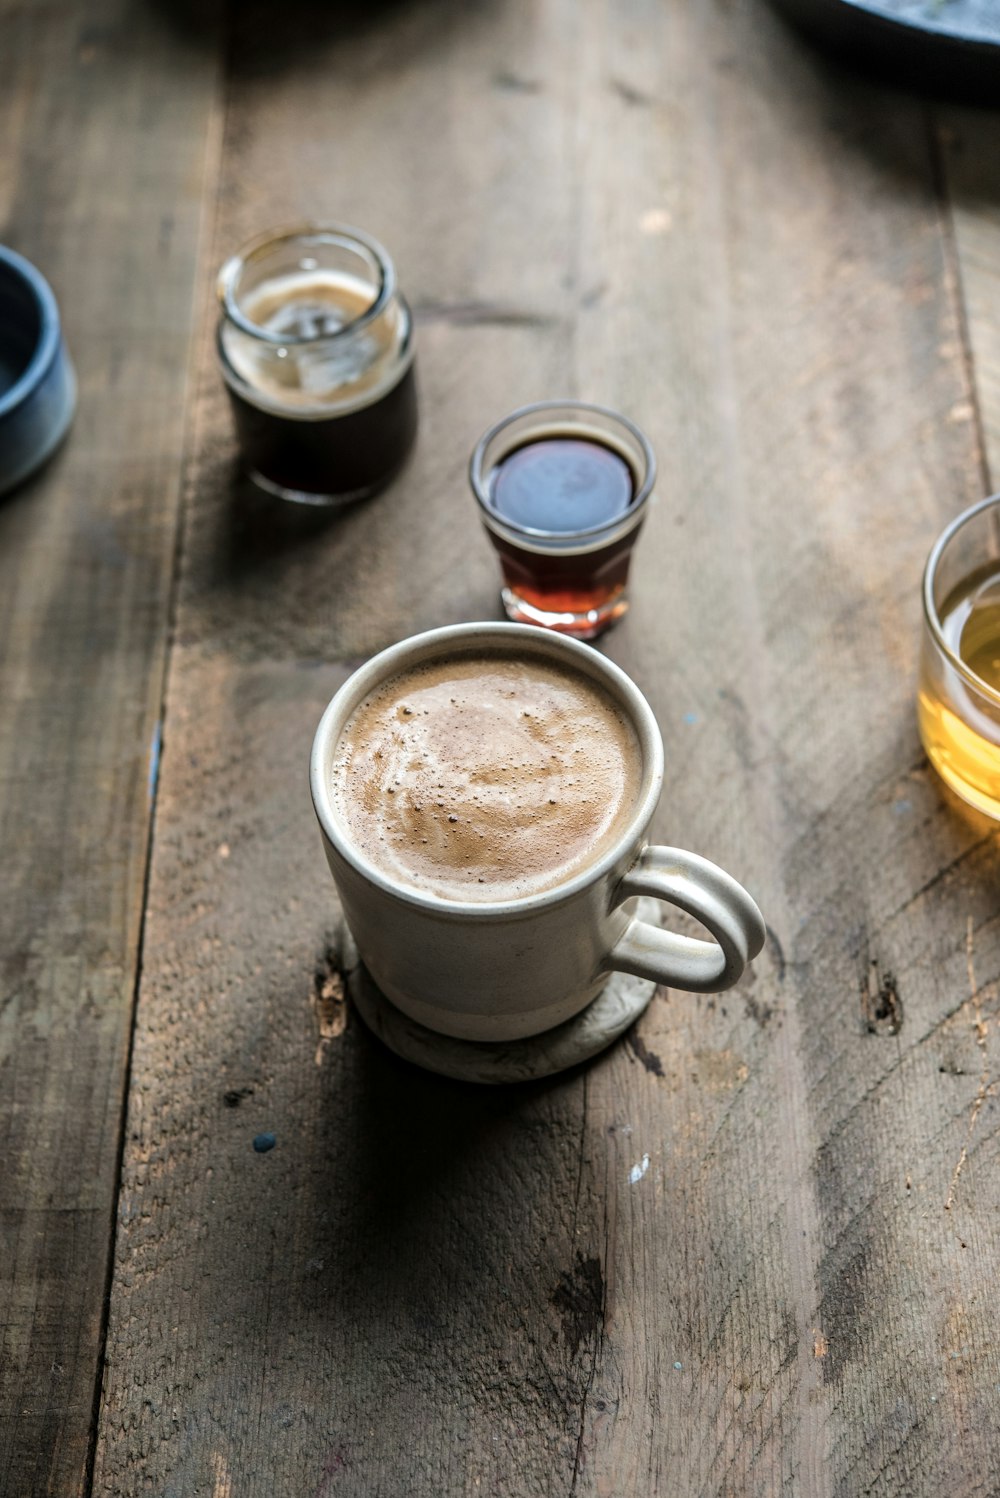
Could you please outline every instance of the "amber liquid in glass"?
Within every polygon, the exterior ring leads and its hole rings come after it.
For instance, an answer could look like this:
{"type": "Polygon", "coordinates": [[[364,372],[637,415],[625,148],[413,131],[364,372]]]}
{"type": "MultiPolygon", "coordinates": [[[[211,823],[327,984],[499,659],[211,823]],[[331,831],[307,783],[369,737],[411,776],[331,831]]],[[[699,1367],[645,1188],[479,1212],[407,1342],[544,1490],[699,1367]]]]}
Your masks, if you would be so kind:
{"type": "MultiPolygon", "coordinates": [[[[918,699],[919,726],[923,743],[936,770],[959,795],[992,817],[1000,819],[1000,708],[965,682],[954,670],[930,663],[926,645],[918,699]]],[[[949,647],[986,687],[1000,694],[1000,564],[993,562],[964,579],[937,609],[942,632],[949,647]]]]}
{"type": "Polygon", "coordinates": [[[559,627],[585,638],[611,622],[627,609],[625,594],[631,551],[640,528],[637,524],[605,545],[594,546],[593,537],[577,534],[625,520],[635,498],[638,483],[630,465],[618,450],[593,439],[555,433],[528,442],[507,454],[489,476],[489,508],[502,522],[539,533],[520,544],[509,537],[490,532],[504,575],[507,612],[531,622],[559,622],[559,627]]]}

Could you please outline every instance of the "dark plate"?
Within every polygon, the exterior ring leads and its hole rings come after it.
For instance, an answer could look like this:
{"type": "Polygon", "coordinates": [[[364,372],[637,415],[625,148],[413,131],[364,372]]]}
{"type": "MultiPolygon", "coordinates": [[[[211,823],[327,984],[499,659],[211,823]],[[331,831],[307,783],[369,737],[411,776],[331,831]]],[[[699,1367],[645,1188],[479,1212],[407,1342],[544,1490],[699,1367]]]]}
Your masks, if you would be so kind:
{"type": "Polygon", "coordinates": [[[890,78],[905,86],[928,90],[966,101],[1000,105],[1000,0],[772,0],[776,7],[819,41],[838,52],[849,63],[890,78]]]}

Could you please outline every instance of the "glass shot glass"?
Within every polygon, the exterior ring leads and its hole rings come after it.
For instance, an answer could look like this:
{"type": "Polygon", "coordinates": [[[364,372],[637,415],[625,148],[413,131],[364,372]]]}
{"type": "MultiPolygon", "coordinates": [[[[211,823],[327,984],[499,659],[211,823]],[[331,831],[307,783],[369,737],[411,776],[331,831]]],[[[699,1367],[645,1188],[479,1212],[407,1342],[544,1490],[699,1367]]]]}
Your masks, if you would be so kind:
{"type": "Polygon", "coordinates": [[[217,286],[220,311],[217,339],[218,359],[231,402],[239,445],[251,478],[261,488],[284,499],[313,504],[342,504],[365,498],[383,487],[402,465],[416,436],[417,412],[411,311],[398,288],[393,262],[379,243],[357,229],[331,225],[269,233],[252,242],[222,265],[217,286]]]}
{"type": "Polygon", "coordinates": [[[631,421],[607,408],[573,401],[549,401],[520,408],[488,430],[473,449],[469,479],[488,534],[499,559],[503,580],[501,595],[506,615],[514,621],[539,625],[582,639],[593,639],[622,616],[628,608],[627,584],[632,550],[644,520],[655,480],[655,458],[649,441],[631,421]]]}
{"type": "Polygon", "coordinates": [[[923,630],[918,695],[918,719],[921,738],[931,763],[956,794],[988,816],[1000,820],[1000,494],[981,501],[957,517],[941,534],[930,553],[923,579],[923,630]]]}

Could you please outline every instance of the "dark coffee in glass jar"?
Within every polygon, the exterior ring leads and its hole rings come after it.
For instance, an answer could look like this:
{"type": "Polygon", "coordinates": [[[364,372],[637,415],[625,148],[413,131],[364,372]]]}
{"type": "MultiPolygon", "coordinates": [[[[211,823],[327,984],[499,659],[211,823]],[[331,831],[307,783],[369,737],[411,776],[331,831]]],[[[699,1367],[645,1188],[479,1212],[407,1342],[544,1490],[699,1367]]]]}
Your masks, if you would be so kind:
{"type": "Polygon", "coordinates": [[[656,468],[648,442],[632,424],[615,413],[579,403],[553,402],[522,409],[488,433],[474,452],[470,475],[484,521],[499,559],[504,581],[502,599],[509,618],[536,623],[584,638],[593,638],[620,617],[628,608],[627,585],[631,551],[641,527],[656,468]]]}
{"type": "Polygon", "coordinates": [[[220,362],[231,401],[241,451],[252,477],[260,486],[283,497],[311,503],[345,503],[375,493],[399,470],[415,440],[417,417],[411,316],[396,287],[392,264],[382,247],[354,229],[301,230],[263,239],[226,264],[220,276],[221,319],[218,340],[220,362]]]}

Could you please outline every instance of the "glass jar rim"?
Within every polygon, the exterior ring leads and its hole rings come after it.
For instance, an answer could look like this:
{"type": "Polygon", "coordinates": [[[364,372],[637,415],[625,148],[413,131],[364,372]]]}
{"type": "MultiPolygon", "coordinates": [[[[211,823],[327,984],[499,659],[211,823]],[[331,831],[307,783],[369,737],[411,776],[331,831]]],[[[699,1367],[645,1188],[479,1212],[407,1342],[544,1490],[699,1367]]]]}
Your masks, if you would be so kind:
{"type": "Polygon", "coordinates": [[[226,318],[251,337],[277,347],[314,346],[319,343],[333,343],[347,335],[354,335],[381,315],[397,290],[394,263],[381,243],[362,230],[343,224],[329,223],[320,225],[302,225],[286,229],[267,231],[251,240],[224,262],[218,274],[217,295],[226,318]],[[378,272],[378,286],[375,298],[369,307],[334,331],[317,336],[277,334],[252,321],[243,313],[236,299],[239,276],[248,263],[273,247],[292,240],[300,240],[304,243],[335,244],[351,249],[360,246],[373,260],[378,272]]]}
{"type": "Polygon", "coordinates": [[[469,482],[485,517],[499,520],[506,531],[532,539],[544,540],[560,536],[579,538],[596,537],[640,513],[647,503],[656,479],[656,460],[651,444],[640,428],[628,418],[611,408],[567,398],[530,403],[514,410],[492,425],[478,441],[471,455],[469,467],[469,482]],[[483,479],[483,457],[488,446],[505,428],[524,417],[557,410],[588,413],[606,418],[624,428],[640,447],[646,466],[645,475],[626,511],[621,515],[572,532],[558,532],[521,525],[495,513],[490,507],[488,494],[483,479]]]}
{"type": "Polygon", "coordinates": [[[923,574],[922,593],[924,619],[937,648],[960,677],[991,703],[1000,707],[1000,692],[972,670],[960,656],[948,643],[944,636],[933,595],[935,575],[946,548],[964,526],[991,508],[1000,510],[1000,493],[996,493],[977,502],[963,511],[950,522],[938,536],[928,557],[923,574]]]}

